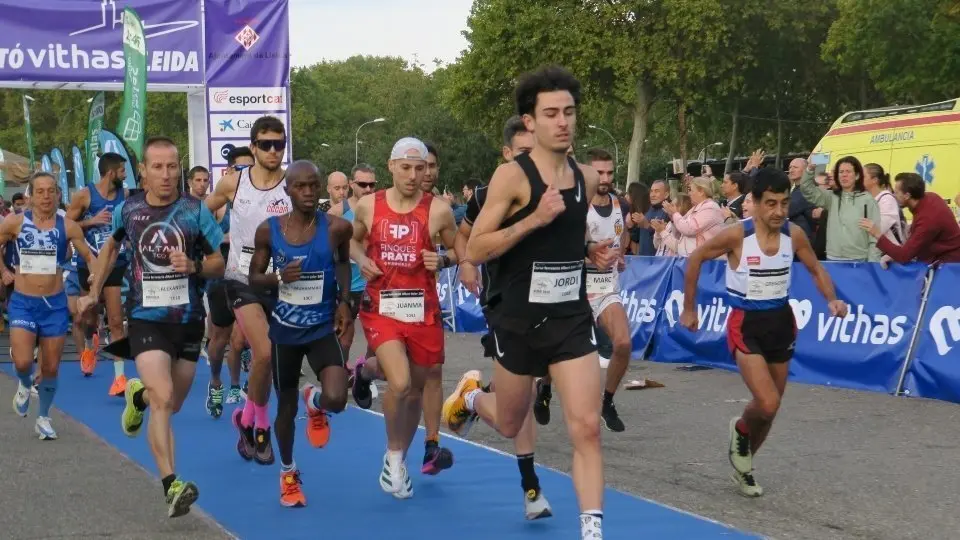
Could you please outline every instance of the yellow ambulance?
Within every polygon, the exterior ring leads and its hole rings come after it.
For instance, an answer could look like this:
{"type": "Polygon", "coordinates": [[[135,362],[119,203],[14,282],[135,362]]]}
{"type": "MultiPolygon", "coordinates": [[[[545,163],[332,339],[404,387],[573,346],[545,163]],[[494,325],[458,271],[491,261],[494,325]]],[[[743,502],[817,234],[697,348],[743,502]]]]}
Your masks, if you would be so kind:
{"type": "Polygon", "coordinates": [[[880,164],[893,180],[897,173],[914,171],[926,180],[928,189],[951,201],[960,193],[960,98],[953,100],[918,106],[900,106],[847,113],[837,119],[813,151],[830,169],[836,160],[851,154],[863,164],[872,163],[880,164]]]}

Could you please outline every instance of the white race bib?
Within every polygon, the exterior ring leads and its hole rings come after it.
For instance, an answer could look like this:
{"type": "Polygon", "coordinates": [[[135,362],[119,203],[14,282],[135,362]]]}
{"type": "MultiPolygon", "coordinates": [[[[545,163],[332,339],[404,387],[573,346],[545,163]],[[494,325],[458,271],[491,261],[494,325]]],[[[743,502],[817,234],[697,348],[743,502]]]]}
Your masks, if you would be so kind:
{"type": "Polygon", "coordinates": [[[573,301],[579,299],[584,261],[566,262],[533,262],[528,302],[532,303],[551,304],[573,301]]]}
{"type": "Polygon", "coordinates": [[[751,270],[747,279],[747,300],[765,300],[780,299],[788,296],[790,282],[791,276],[789,271],[776,275],[765,275],[771,270],[751,270]]]}
{"type": "Polygon", "coordinates": [[[155,307],[169,307],[189,304],[189,279],[186,275],[175,273],[153,272],[144,272],[142,276],[142,306],[150,308],[155,307]]]}
{"type": "Polygon", "coordinates": [[[53,275],[57,274],[57,253],[56,248],[32,248],[19,250],[20,256],[20,274],[53,275]]]}
{"type": "Polygon", "coordinates": [[[288,304],[302,306],[319,304],[323,298],[323,294],[325,277],[324,272],[303,272],[298,281],[289,284],[281,282],[279,286],[279,300],[288,304]]]}
{"type": "Polygon", "coordinates": [[[615,276],[613,272],[593,272],[588,270],[586,291],[588,295],[608,295],[615,292],[615,276]]]}
{"type": "Polygon", "coordinates": [[[250,268],[254,251],[254,247],[242,246],[239,256],[239,270],[243,275],[248,275],[250,268]]]}
{"type": "Polygon", "coordinates": [[[424,323],[425,301],[425,291],[421,289],[396,289],[380,291],[379,314],[405,323],[424,323]]]}

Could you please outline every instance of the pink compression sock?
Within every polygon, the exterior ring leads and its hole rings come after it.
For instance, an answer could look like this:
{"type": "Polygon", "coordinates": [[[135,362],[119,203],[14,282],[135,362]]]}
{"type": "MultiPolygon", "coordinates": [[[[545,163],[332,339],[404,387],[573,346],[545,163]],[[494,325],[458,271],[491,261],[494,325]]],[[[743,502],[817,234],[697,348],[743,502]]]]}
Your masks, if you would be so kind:
{"type": "Polygon", "coordinates": [[[255,423],[256,427],[262,429],[268,429],[271,427],[268,415],[268,407],[265,405],[254,405],[255,423]]]}
{"type": "Polygon", "coordinates": [[[248,398],[245,403],[242,413],[240,423],[242,427],[251,427],[254,425],[255,413],[255,406],[252,400],[248,398]]]}

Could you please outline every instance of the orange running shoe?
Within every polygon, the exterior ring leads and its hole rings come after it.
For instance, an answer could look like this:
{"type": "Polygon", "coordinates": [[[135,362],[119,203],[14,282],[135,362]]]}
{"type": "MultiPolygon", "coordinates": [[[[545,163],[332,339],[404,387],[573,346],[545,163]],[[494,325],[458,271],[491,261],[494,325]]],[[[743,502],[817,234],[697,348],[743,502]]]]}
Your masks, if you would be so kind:
{"type": "Polygon", "coordinates": [[[330,436],[330,428],[326,413],[322,409],[318,410],[309,402],[311,393],[315,385],[307,384],[303,389],[302,396],[307,412],[308,422],[306,428],[307,439],[314,448],[322,448],[329,442],[330,436]]]}
{"type": "Polygon", "coordinates": [[[114,379],[113,383],[110,388],[108,394],[113,397],[124,397],[126,384],[127,384],[127,379],[124,375],[120,375],[114,379]]]}
{"type": "Polygon", "coordinates": [[[90,377],[94,372],[97,360],[95,350],[85,349],[81,352],[80,359],[82,374],[86,377],[90,377]]]}
{"type": "Polygon", "coordinates": [[[475,369],[465,373],[461,378],[454,392],[445,400],[442,410],[442,419],[448,425],[449,429],[459,436],[465,437],[478,416],[467,408],[466,397],[468,393],[481,387],[481,373],[475,369]]]}
{"type": "Polygon", "coordinates": [[[281,492],[280,501],[281,505],[288,508],[297,507],[304,507],[306,504],[306,500],[301,488],[302,483],[300,479],[300,474],[298,470],[295,470],[281,473],[280,491],[281,492]]]}

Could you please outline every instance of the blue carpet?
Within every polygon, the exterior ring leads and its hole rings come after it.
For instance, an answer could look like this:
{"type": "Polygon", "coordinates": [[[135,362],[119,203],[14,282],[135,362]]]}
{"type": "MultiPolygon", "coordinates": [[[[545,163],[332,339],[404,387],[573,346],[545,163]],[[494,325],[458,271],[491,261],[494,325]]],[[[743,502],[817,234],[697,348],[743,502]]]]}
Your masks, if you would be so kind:
{"type": "MultiPolygon", "coordinates": [[[[205,389],[209,376],[205,365],[201,365],[191,394],[175,420],[177,474],[196,483],[201,491],[198,506],[239,538],[388,538],[396,540],[436,538],[519,540],[579,538],[578,508],[569,476],[544,468],[538,468],[542,486],[553,507],[555,517],[528,523],[524,518],[518,472],[514,458],[459,440],[444,436],[442,443],[454,452],[457,465],[434,478],[419,474],[423,430],[417,436],[408,462],[415,490],[414,498],[400,501],[381,491],[378,480],[386,440],[381,416],[352,408],[331,419],[332,437],[326,448],[317,451],[308,445],[299,420],[294,456],[302,474],[308,507],[290,510],[279,505],[279,465],[264,467],[241,460],[235,450],[236,436],[229,419],[229,405],[221,419],[213,421],[204,410],[205,389]]],[[[103,439],[156,476],[144,431],[138,439],[126,438],[119,427],[123,401],[106,395],[113,369],[110,362],[101,363],[94,378],[82,379],[77,361],[62,364],[56,407],[93,430],[103,439]]],[[[606,491],[604,530],[606,539],[659,538],[686,539],[757,538],[727,527],[610,489],[606,491]]],[[[157,483],[157,508],[148,510],[164,516],[166,509],[157,483]]],[[[134,374],[134,366],[128,361],[127,376],[134,374]]],[[[5,364],[2,369],[12,374],[12,366],[5,364]]]]}

